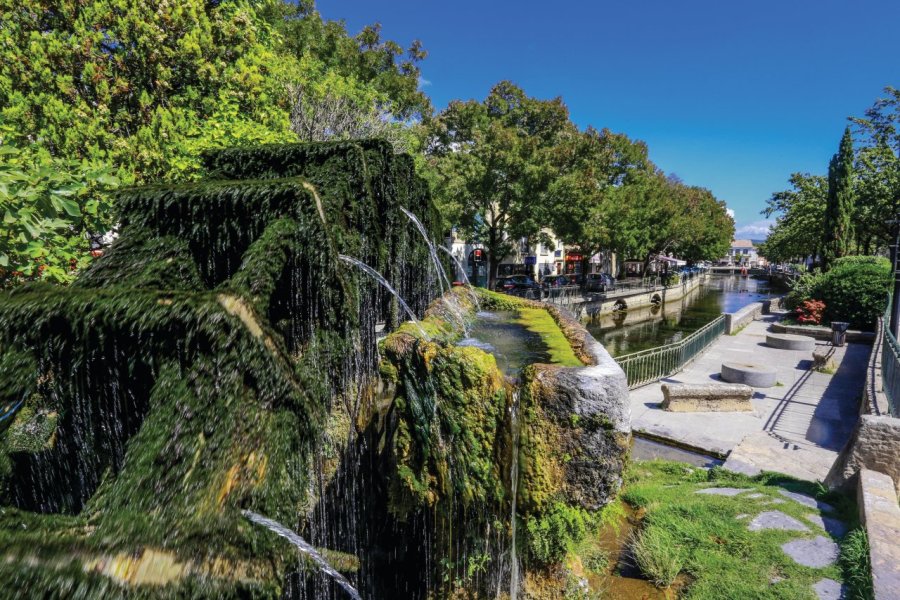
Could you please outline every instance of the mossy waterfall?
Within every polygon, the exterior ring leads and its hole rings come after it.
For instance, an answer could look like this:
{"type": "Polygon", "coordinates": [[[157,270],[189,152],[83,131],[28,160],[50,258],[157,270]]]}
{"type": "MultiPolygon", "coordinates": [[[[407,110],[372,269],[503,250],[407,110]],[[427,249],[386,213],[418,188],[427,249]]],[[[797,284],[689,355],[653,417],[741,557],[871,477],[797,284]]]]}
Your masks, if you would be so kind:
{"type": "Polygon", "coordinates": [[[377,141],[235,148],[206,155],[207,179],[198,183],[135,188],[120,194],[120,236],[112,246],[68,289],[32,283],[0,297],[0,597],[97,598],[350,598],[353,589],[363,598],[496,598],[510,594],[512,531],[522,567],[519,597],[557,597],[566,548],[618,488],[630,433],[624,374],[581,326],[551,307],[459,286],[446,290],[433,240],[439,237],[437,214],[410,158],[377,141]],[[481,311],[537,311],[577,357],[578,365],[535,364],[524,367],[516,383],[503,376],[494,356],[480,348],[458,344],[481,311]],[[352,263],[352,259],[380,274],[403,302],[352,263]]]}

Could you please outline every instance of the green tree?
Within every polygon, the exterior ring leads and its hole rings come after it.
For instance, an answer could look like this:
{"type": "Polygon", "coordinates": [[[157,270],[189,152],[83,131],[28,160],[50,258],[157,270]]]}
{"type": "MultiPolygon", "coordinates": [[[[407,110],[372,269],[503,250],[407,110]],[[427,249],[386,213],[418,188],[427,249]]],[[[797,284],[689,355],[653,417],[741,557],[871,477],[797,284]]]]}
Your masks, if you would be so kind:
{"type": "Polygon", "coordinates": [[[459,227],[465,237],[484,246],[488,257],[490,285],[495,280],[499,261],[512,252],[521,239],[536,239],[546,222],[545,195],[554,175],[549,155],[562,134],[569,128],[568,111],[561,99],[543,100],[528,97],[523,90],[510,82],[504,81],[494,86],[484,101],[454,101],[428,124],[426,148],[429,166],[437,179],[437,199],[448,222],[459,227]]]}
{"type": "Polygon", "coordinates": [[[850,119],[858,125],[860,145],[855,166],[858,183],[857,209],[855,218],[856,228],[862,251],[867,254],[893,244],[898,226],[896,222],[900,213],[900,90],[888,86],[885,90],[886,97],[877,100],[871,108],[866,111],[865,117],[850,119]]]}
{"type": "Polygon", "coordinates": [[[677,212],[670,227],[674,231],[672,249],[678,257],[691,262],[720,259],[727,253],[734,235],[734,221],[728,213],[725,203],[717,199],[710,190],[701,187],[676,184],[672,191],[676,204],[677,212]]]}
{"type": "MultiPolygon", "coordinates": [[[[316,9],[313,0],[299,0],[296,4],[280,1],[267,3],[260,12],[281,36],[284,50],[289,56],[309,62],[309,68],[344,79],[342,85],[360,85],[377,94],[378,108],[403,121],[430,116],[432,110],[430,99],[420,88],[421,76],[419,64],[428,56],[420,41],[414,40],[405,51],[397,42],[381,39],[381,24],[367,25],[357,36],[350,36],[343,21],[325,21],[316,9]]],[[[309,84],[308,80],[294,83],[309,84]]]]}
{"type": "Polygon", "coordinates": [[[760,247],[759,252],[769,260],[775,262],[785,262],[821,254],[822,239],[828,190],[828,184],[825,177],[802,173],[793,173],[790,178],[791,189],[773,194],[762,214],[768,218],[777,215],[776,221],[766,240],[760,247]]]}
{"type": "Polygon", "coordinates": [[[12,272],[27,273],[31,268],[16,257],[32,256],[39,274],[61,280],[71,278],[70,264],[86,265],[86,236],[102,233],[114,226],[115,206],[107,185],[98,184],[99,165],[104,165],[102,179],[130,185],[157,180],[189,180],[200,176],[202,151],[210,148],[297,140],[291,129],[292,84],[315,90],[329,89],[332,98],[366,107],[361,114],[390,120],[384,133],[406,132],[401,122],[431,111],[427,97],[419,89],[418,63],[426,54],[416,41],[404,55],[395,42],[383,40],[376,25],[351,38],[342,22],[324,22],[309,1],[294,5],[282,0],[182,1],[159,3],[130,0],[0,0],[0,128],[0,144],[21,153],[7,153],[2,175],[18,196],[3,198],[10,220],[24,214],[22,224],[10,223],[0,252],[8,263],[6,284],[12,272]],[[78,198],[78,212],[60,201],[78,198]],[[76,190],[71,196],[63,196],[53,190],[76,190]],[[35,182],[30,188],[9,180],[35,182]],[[48,180],[47,169],[58,172],[48,180]],[[21,199],[27,188],[29,200],[21,199]]]}
{"type": "Polygon", "coordinates": [[[614,234],[611,230],[611,213],[616,189],[629,185],[654,168],[648,159],[646,145],[642,142],[632,142],[626,135],[613,133],[606,129],[598,131],[590,127],[584,132],[575,131],[566,134],[554,153],[554,162],[559,174],[549,187],[548,199],[549,221],[556,236],[583,256],[582,272],[586,272],[590,257],[611,247],[614,234]]]}
{"type": "Polygon", "coordinates": [[[828,172],[828,194],[825,212],[822,251],[823,268],[827,270],[835,259],[845,256],[849,253],[853,234],[852,219],[854,211],[853,171],[854,151],[849,125],[843,134],[838,151],[831,159],[828,172]]]}

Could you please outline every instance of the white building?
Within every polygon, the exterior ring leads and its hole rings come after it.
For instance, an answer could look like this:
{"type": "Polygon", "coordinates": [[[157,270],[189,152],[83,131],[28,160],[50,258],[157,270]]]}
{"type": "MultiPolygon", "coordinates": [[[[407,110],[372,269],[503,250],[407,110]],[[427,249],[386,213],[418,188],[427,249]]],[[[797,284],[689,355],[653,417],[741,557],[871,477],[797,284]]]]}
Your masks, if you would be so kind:
{"type": "Polygon", "coordinates": [[[753,267],[760,266],[761,259],[756,248],[751,240],[733,240],[728,255],[720,260],[720,264],[728,265],[753,267]]]}

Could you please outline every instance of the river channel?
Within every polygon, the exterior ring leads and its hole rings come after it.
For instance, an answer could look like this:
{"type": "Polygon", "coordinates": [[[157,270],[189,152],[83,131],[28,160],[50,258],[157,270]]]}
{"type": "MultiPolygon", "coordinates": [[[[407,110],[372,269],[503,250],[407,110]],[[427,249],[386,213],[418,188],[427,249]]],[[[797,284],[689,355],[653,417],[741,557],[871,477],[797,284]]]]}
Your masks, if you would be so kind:
{"type": "Polygon", "coordinates": [[[768,298],[770,294],[768,281],[746,277],[726,275],[714,276],[683,298],[660,305],[599,317],[591,317],[589,304],[583,307],[584,322],[593,337],[602,343],[613,357],[619,356],[676,342],[710,322],[724,312],[734,312],[751,303],[768,298]]]}

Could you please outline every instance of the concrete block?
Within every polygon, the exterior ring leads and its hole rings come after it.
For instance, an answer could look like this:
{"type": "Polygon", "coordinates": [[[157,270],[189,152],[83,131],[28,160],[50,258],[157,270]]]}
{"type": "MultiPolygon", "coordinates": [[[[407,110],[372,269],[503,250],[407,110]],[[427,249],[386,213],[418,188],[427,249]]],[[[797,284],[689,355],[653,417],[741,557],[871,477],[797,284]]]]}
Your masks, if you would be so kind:
{"type": "Polygon", "coordinates": [[[719,384],[663,384],[661,387],[664,398],[661,407],[666,410],[673,412],[717,412],[752,411],[753,407],[750,401],[753,391],[748,385],[734,384],[725,385],[719,384]]]}
{"type": "Polygon", "coordinates": [[[756,388],[765,388],[775,386],[777,373],[774,369],[750,363],[728,362],[722,363],[720,374],[723,380],[730,383],[742,384],[756,388]]]}
{"type": "Polygon", "coordinates": [[[815,347],[815,338],[801,335],[776,333],[770,333],[766,335],[766,345],[775,348],[789,350],[814,351],[815,347]]]}
{"type": "Polygon", "coordinates": [[[900,510],[893,480],[888,475],[862,468],[859,477],[858,491],[861,522],[865,527],[869,543],[874,593],[876,600],[884,600],[895,599],[900,588],[900,546],[897,542],[900,537],[900,510]]]}

